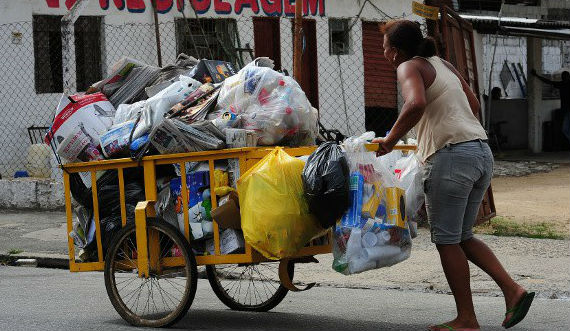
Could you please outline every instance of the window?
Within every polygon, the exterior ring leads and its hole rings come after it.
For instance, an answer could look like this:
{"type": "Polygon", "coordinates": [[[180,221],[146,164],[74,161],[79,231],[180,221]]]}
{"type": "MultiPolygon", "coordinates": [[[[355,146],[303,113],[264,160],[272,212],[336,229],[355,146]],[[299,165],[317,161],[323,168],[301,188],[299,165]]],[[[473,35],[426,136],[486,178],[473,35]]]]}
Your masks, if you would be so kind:
{"type": "Polygon", "coordinates": [[[329,19],[329,55],[345,55],[349,54],[350,50],[350,42],[349,19],[329,19]]]}
{"type": "MultiPolygon", "coordinates": [[[[62,39],[61,28],[61,16],[49,15],[33,16],[34,60],[35,93],[61,93],[63,89],[62,39]]],[[[76,85],[78,91],[84,91],[93,83],[102,79],[101,29],[102,23],[101,17],[80,17],[75,24],[75,34],[76,85]]]]}
{"type": "Polygon", "coordinates": [[[33,16],[33,23],[34,55],[35,85],[36,93],[58,93],[63,91],[62,64],[62,55],[61,20],[61,16],[33,16]]]}
{"type": "Polygon", "coordinates": [[[101,37],[102,17],[79,17],[74,26],[75,48],[76,72],[76,81],[77,91],[85,91],[94,83],[102,80],[102,56],[101,37]]]}
{"type": "Polygon", "coordinates": [[[199,59],[205,58],[210,59],[227,61],[241,68],[238,49],[238,40],[237,25],[235,19],[217,19],[203,18],[195,19],[176,19],[177,54],[184,53],[199,59]]]}

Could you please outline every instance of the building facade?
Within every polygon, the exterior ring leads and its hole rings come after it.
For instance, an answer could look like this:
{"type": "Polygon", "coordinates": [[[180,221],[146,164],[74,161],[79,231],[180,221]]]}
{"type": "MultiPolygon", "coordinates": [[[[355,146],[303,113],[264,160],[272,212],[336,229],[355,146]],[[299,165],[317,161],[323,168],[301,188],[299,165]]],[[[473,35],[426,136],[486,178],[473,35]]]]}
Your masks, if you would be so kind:
{"type": "MultiPolygon", "coordinates": [[[[239,67],[258,56],[270,56],[275,62],[276,68],[292,73],[292,60],[294,0],[190,0],[161,0],[156,0],[160,46],[157,45],[154,12],[151,0],[90,0],[75,24],[71,37],[74,46],[70,58],[62,59],[62,45],[61,19],[73,6],[75,0],[26,0],[22,1],[0,0],[0,34],[3,42],[0,48],[2,54],[0,92],[2,96],[0,102],[0,174],[10,178],[14,171],[26,169],[28,147],[31,143],[27,128],[31,126],[49,126],[67,78],[71,91],[84,91],[88,86],[104,77],[114,62],[125,56],[158,66],[158,46],[163,65],[174,62],[180,52],[200,58],[214,58],[234,62],[239,67]]],[[[416,19],[423,25],[423,19],[412,14],[412,0],[383,0],[365,1],[343,0],[301,0],[305,19],[303,25],[303,76],[301,84],[313,106],[319,109],[321,122],[327,127],[338,129],[349,135],[372,129],[378,133],[390,127],[397,115],[398,100],[395,73],[383,58],[382,39],[378,24],[394,18],[416,19]]]]}

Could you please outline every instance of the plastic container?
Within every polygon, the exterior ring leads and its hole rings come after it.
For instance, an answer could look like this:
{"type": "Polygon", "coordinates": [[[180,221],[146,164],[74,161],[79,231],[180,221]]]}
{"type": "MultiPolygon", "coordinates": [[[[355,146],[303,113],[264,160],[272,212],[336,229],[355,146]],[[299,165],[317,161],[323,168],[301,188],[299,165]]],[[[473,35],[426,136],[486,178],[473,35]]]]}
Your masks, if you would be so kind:
{"type": "Polygon", "coordinates": [[[50,147],[45,144],[33,144],[28,147],[27,154],[27,171],[31,177],[46,178],[50,178],[51,174],[51,168],[50,161],[51,153],[50,147]]]}

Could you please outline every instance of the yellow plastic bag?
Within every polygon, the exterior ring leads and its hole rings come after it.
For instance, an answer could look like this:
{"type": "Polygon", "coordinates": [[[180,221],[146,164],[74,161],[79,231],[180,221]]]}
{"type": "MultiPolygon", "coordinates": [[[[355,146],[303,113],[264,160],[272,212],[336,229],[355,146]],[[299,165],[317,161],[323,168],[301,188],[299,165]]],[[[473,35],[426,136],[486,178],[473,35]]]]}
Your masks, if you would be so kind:
{"type": "Polygon", "coordinates": [[[279,259],[292,256],[308,243],[311,239],[323,231],[314,217],[309,213],[307,204],[303,195],[302,173],[304,165],[303,161],[289,155],[280,147],[276,148],[250,169],[238,180],[237,186],[240,202],[242,228],[245,240],[255,249],[269,259],[279,259]]]}

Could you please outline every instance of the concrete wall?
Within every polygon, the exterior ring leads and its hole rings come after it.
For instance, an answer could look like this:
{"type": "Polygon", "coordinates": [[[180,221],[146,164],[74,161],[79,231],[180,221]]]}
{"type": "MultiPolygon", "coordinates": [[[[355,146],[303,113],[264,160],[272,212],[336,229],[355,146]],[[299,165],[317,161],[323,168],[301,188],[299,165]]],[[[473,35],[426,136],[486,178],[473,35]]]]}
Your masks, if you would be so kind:
{"type": "MultiPolygon", "coordinates": [[[[34,56],[32,22],[32,15],[62,15],[67,12],[66,1],[38,0],[0,0],[0,52],[6,60],[0,63],[0,94],[0,172],[4,177],[12,176],[14,169],[25,169],[26,159],[25,150],[29,144],[26,128],[32,125],[45,126],[49,125],[60,97],[60,93],[39,95],[35,93],[34,80],[34,56]],[[19,45],[12,42],[12,32],[23,33],[19,45]]],[[[123,56],[135,57],[150,64],[158,63],[154,44],[154,34],[152,10],[148,0],[144,1],[146,7],[141,13],[129,8],[117,9],[114,1],[109,1],[108,9],[101,9],[101,1],[91,0],[82,15],[104,16],[103,59],[103,72],[107,71],[114,62],[123,56]]],[[[328,55],[328,18],[353,18],[358,12],[361,5],[351,0],[304,0],[317,5],[315,15],[310,11],[308,16],[317,21],[317,36],[320,113],[324,124],[331,127],[346,126],[347,120],[339,120],[339,114],[344,114],[343,102],[337,57],[328,55]]],[[[347,100],[348,126],[352,135],[364,131],[364,104],[361,20],[358,20],[351,32],[352,54],[340,56],[344,88],[350,90],[350,95],[345,95],[347,100]]],[[[238,16],[235,6],[235,0],[228,0],[232,11],[224,13],[215,6],[212,0],[210,7],[200,17],[234,18],[238,20],[242,46],[247,42],[254,48],[252,16],[266,15],[259,1],[254,0],[260,7],[258,14],[246,6],[238,16]]],[[[369,5],[365,6],[360,19],[365,20],[385,21],[389,17],[404,17],[418,20],[422,19],[411,14],[411,0],[373,0],[374,4],[383,10],[383,14],[369,5]]],[[[174,19],[182,16],[174,2],[173,8],[159,15],[163,60],[164,64],[174,61],[176,54],[174,19]]],[[[292,0],[282,0],[281,29],[281,51],[283,67],[292,72],[291,22],[285,13],[286,4],[292,0]]],[[[195,17],[186,0],[184,12],[187,17],[195,17]]]]}
{"type": "MultiPolygon", "coordinates": [[[[509,83],[506,90],[504,90],[500,79],[500,73],[502,69],[504,61],[507,60],[510,68],[511,63],[521,63],[525,74],[528,75],[527,60],[527,41],[525,37],[515,37],[499,36],[493,69],[492,87],[499,86],[503,92],[503,97],[514,98],[522,98],[523,95],[513,71],[514,79],[509,83]]],[[[536,68],[537,71],[547,74],[558,72],[562,68],[570,68],[570,41],[548,40],[542,40],[542,64],[541,68],[536,68]]],[[[483,53],[483,75],[480,83],[485,94],[489,92],[488,83],[489,74],[495,39],[495,35],[482,35],[483,53]]],[[[559,99],[549,100],[542,100],[542,107],[545,120],[549,120],[551,110],[561,107],[559,99]]]]}
{"type": "Polygon", "coordinates": [[[42,210],[46,210],[63,209],[65,205],[63,184],[50,180],[34,179],[29,178],[25,179],[12,179],[8,180],[4,179],[0,180],[0,209],[19,209],[42,210]]]}

